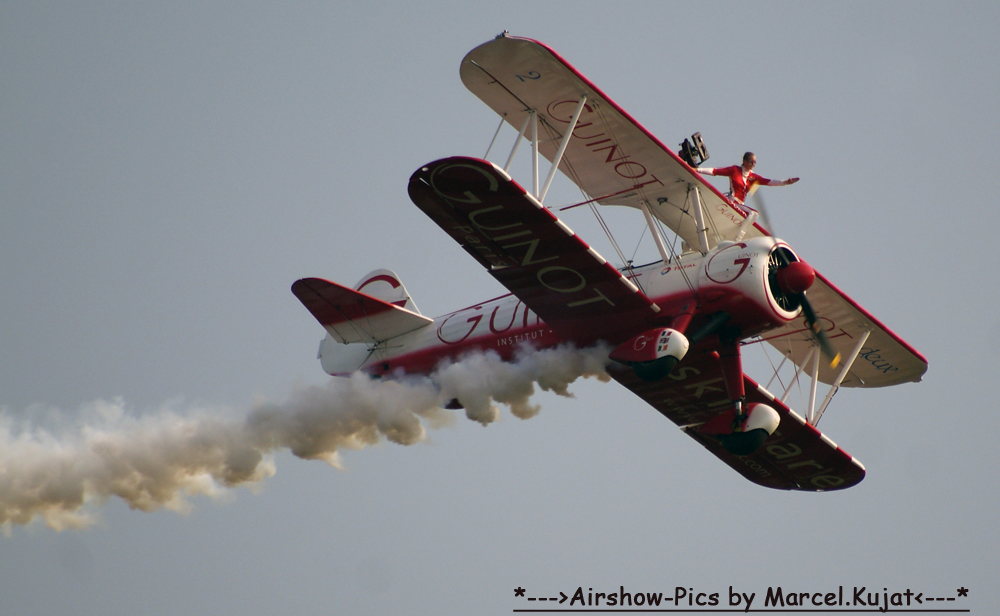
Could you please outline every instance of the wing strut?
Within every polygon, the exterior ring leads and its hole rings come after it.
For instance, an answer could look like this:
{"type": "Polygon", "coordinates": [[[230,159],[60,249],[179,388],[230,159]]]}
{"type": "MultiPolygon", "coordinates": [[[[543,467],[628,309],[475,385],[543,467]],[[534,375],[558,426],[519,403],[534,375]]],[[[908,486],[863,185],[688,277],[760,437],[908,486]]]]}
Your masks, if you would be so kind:
{"type": "Polygon", "coordinates": [[[527,129],[529,123],[534,115],[534,112],[529,112],[525,117],[525,119],[520,129],[516,140],[506,163],[503,169],[508,174],[515,155],[527,129]]]}
{"type": "Polygon", "coordinates": [[[646,201],[641,201],[640,206],[645,218],[648,227],[658,250],[660,254],[664,264],[670,263],[670,259],[661,235],[655,223],[646,201]]]}
{"type": "Polygon", "coordinates": [[[537,111],[533,109],[528,112],[531,118],[532,161],[533,177],[533,196],[537,197],[539,193],[539,170],[538,166],[539,162],[538,121],[537,111]]]}
{"type": "Polygon", "coordinates": [[[800,365],[797,366],[795,374],[780,399],[781,404],[786,404],[792,389],[805,369],[812,361],[812,368],[809,407],[804,414],[808,424],[814,427],[818,425],[820,419],[852,367],[872,332],[871,329],[863,331],[826,395],[818,410],[816,408],[816,392],[819,381],[818,376],[819,358],[821,354],[818,346],[813,346],[800,365]]]}
{"type": "Polygon", "coordinates": [[[699,249],[702,255],[707,255],[709,248],[707,233],[707,229],[701,203],[699,188],[689,183],[689,195],[693,194],[694,211],[699,243],[699,249]]]}
{"type": "MultiPolygon", "coordinates": [[[[740,242],[748,230],[753,224],[759,216],[759,213],[753,210],[751,210],[738,229],[733,241],[740,242]]],[[[755,183],[754,187],[756,187],[755,183]]]]}
{"type": "Polygon", "coordinates": [[[583,95],[579,101],[571,121],[562,139],[556,154],[554,158],[547,178],[540,194],[536,195],[539,201],[544,203],[544,199],[558,169],[559,165],[568,145],[584,107],[587,99],[587,95],[583,95]]]}
{"type": "Polygon", "coordinates": [[[862,334],[841,370],[816,414],[815,420],[811,425],[816,426],[821,417],[849,371],[872,332],[872,330],[866,330],[862,334]]]}
{"type": "Polygon", "coordinates": [[[809,406],[807,416],[807,422],[811,425],[815,425],[815,419],[814,415],[817,389],[819,381],[818,377],[821,353],[815,353],[813,357],[813,364],[811,378],[812,379],[810,391],[809,406]]]}
{"type": "Polygon", "coordinates": [[[506,119],[502,116],[500,122],[488,147],[485,154],[484,153],[483,159],[488,159],[490,151],[495,143],[500,131],[501,130],[506,119]]]}
{"type": "Polygon", "coordinates": [[[536,109],[529,109],[507,161],[503,169],[508,172],[521,141],[530,123],[531,131],[530,139],[532,146],[533,196],[542,203],[555,176],[586,103],[588,97],[584,95],[580,99],[567,129],[562,138],[543,186],[539,188],[539,151],[538,128],[538,114],[536,109]]]}

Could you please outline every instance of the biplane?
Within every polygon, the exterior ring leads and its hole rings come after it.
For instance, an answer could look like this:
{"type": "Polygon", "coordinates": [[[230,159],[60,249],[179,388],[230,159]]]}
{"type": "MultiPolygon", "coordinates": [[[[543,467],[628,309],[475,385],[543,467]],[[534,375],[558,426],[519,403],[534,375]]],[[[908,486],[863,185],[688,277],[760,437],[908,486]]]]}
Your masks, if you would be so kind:
{"type": "Polygon", "coordinates": [[[426,164],[414,172],[408,184],[409,198],[511,293],[432,319],[421,314],[400,279],[388,269],[371,272],[352,288],[314,277],[297,280],[291,290],[327,331],[319,352],[322,368],[333,376],[361,370],[376,376],[430,372],[443,360],[476,350],[490,350],[510,361],[521,343],[541,349],[570,342],[580,348],[602,342],[610,347],[609,375],[750,481],[769,488],[810,491],[838,490],[858,484],[866,468],[815,427],[839,387],[882,387],[920,380],[928,366],[925,358],[806,263],[793,248],[764,229],[755,209],[740,207],[694,171],[694,165],[708,154],[699,138],[683,144],[680,154],[665,146],[557,53],[538,41],[503,34],[467,53],[459,68],[462,82],[519,134],[504,166],[473,157],[451,157],[426,164]],[[649,265],[615,267],[573,232],[543,201],[558,170],[587,196],[582,203],[635,208],[645,221],[661,259],[649,265]],[[808,406],[800,415],[787,405],[788,392],[774,394],[743,373],[742,349],[750,343],[771,345],[795,366],[795,380],[812,378],[808,406]],[[508,174],[520,143],[531,146],[531,187],[526,190],[508,174]],[[827,397],[817,405],[817,383],[829,385],[827,397]],[[540,157],[552,165],[545,178],[539,172],[540,157]]]}

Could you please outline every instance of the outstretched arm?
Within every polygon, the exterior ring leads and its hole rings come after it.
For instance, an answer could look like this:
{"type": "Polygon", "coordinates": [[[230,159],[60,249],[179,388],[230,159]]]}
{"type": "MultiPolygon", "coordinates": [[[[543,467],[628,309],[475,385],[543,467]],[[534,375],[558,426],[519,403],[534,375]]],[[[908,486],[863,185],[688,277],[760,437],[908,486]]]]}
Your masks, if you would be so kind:
{"type": "Polygon", "coordinates": [[[793,177],[795,178],[790,178],[784,181],[776,181],[772,180],[767,184],[770,186],[784,186],[796,183],[801,179],[797,177],[793,177]]]}

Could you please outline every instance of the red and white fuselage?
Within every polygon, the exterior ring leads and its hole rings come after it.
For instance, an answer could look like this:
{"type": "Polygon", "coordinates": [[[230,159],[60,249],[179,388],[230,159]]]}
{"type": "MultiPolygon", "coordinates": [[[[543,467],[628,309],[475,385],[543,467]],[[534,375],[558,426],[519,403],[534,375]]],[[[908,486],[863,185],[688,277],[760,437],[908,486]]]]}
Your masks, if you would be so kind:
{"type": "MultiPolygon", "coordinates": [[[[799,307],[789,310],[782,307],[781,291],[768,281],[770,253],[778,246],[792,254],[781,241],[768,236],[735,243],[721,243],[706,255],[688,253],[666,264],[661,262],[622,271],[659,307],[662,315],[691,314],[691,330],[708,315],[724,311],[730,315],[729,325],[740,329],[740,337],[750,337],[785,325],[800,313],[799,307]]],[[[565,341],[513,294],[508,294],[438,317],[419,329],[376,343],[341,344],[328,335],[321,345],[320,356],[324,370],[332,375],[345,375],[360,369],[376,375],[397,372],[429,374],[443,359],[452,359],[472,351],[494,351],[504,360],[511,359],[520,345],[546,349],[565,341]]],[[[603,341],[614,347],[626,340],[620,335],[603,341]]],[[[633,333],[637,335],[648,328],[648,323],[636,323],[633,333]]],[[[603,340],[598,334],[593,341],[603,340]]]]}

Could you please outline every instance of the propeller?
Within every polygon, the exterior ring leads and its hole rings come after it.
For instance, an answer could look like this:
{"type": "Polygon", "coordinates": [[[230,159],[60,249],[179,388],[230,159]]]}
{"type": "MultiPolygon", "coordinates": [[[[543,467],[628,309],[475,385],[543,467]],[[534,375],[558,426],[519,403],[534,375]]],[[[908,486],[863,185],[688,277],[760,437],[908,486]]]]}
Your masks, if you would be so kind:
{"type": "MultiPolygon", "coordinates": [[[[782,291],[795,297],[800,305],[811,335],[823,354],[830,362],[830,367],[835,368],[839,363],[841,358],[839,354],[830,342],[818,321],[818,316],[806,297],[806,291],[812,284],[815,278],[815,272],[809,265],[801,261],[791,262],[784,250],[779,249],[774,251],[780,263],[777,275],[777,282],[782,291]]],[[[769,220],[763,198],[756,192],[751,196],[755,206],[759,213],[767,231],[774,237],[773,228],[769,220]]]]}

